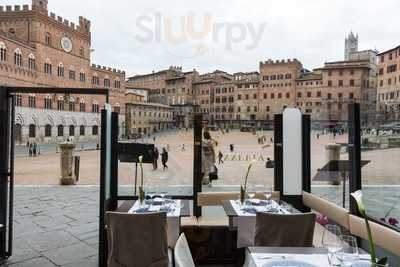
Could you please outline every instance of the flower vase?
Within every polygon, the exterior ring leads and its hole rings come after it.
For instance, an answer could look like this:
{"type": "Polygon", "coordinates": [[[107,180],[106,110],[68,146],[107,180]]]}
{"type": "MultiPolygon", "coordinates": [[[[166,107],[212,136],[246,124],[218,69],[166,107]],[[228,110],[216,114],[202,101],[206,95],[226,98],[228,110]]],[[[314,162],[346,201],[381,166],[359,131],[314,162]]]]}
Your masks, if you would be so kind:
{"type": "Polygon", "coordinates": [[[139,204],[141,207],[145,205],[145,193],[142,187],[139,187],[139,204]]]}
{"type": "Polygon", "coordinates": [[[242,185],[240,188],[240,203],[243,207],[245,205],[246,197],[246,191],[244,187],[242,185]]]}

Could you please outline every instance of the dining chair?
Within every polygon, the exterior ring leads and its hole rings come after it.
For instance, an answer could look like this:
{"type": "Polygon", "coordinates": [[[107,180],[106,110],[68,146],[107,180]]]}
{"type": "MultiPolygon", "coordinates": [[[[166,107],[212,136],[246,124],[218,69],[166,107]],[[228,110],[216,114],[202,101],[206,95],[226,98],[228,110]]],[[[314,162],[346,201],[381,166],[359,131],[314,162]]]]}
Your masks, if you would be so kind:
{"type": "Polygon", "coordinates": [[[312,247],[315,223],[315,213],[289,214],[279,214],[259,212],[256,216],[256,223],[254,245],[256,246],[283,247],[312,247]]]}
{"type": "Polygon", "coordinates": [[[165,267],[169,266],[167,236],[166,213],[157,213],[133,214],[114,212],[108,212],[107,215],[109,244],[108,267],[165,267]]]}
{"type": "Polygon", "coordinates": [[[182,233],[179,238],[177,242],[175,247],[174,252],[175,267],[195,267],[195,265],[189,248],[187,240],[184,233],[182,233]]]}

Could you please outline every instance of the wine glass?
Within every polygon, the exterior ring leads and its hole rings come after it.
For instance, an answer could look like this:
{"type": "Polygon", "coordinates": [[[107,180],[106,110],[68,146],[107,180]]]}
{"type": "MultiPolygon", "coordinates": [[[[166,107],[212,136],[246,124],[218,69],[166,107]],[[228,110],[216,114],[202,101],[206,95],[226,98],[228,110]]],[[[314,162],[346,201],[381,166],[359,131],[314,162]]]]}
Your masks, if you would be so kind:
{"type": "Polygon", "coordinates": [[[265,185],[264,190],[264,192],[263,192],[266,199],[266,200],[270,200],[272,196],[272,186],[269,185],[265,185]]]}
{"type": "Polygon", "coordinates": [[[248,187],[248,191],[247,193],[248,195],[250,200],[254,198],[256,194],[255,189],[255,187],[251,185],[251,186],[248,187]]]}
{"type": "Polygon", "coordinates": [[[342,241],[342,250],[338,253],[337,254],[338,259],[342,262],[342,266],[353,266],[354,263],[358,260],[359,256],[357,241],[355,237],[346,235],[342,235],[341,237],[342,241]]]}
{"type": "Polygon", "coordinates": [[[340,261],[337,259],[336,254],[341,251],[342,248],[341,231],[340,227],[336,225],[328,224],[325,227],[323,234],[322,241],[323,247],[327,249],[328,253],[328,260],[331,266],[340,266],[340,261]]]}

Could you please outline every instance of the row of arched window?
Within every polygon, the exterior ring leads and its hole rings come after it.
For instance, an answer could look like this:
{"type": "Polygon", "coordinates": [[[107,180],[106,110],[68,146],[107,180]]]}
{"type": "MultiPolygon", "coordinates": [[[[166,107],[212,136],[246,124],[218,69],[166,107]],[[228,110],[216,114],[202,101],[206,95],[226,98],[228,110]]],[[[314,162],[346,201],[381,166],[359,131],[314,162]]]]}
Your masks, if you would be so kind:
{"type": "MultiPolygon", "coordinates": [[[[68,70],[67,75],[69,80],[76,80],[78,77],[80,82],[85,83],[86,81],[86,73],[82,68],[79,73],[79,78],[76,74],[75,66],[71,65],[68,70]]],[[[107,74],[103,80],[102,86],[109,87],[114,86],[114,88],[121,88],[121,80],[117,76],[111,85],[111,78],[107,74]]],[[[14,51],[14,65],[20,67],[24,67],[26,63],[24,61],[23,55],[20,49],[16,48],[14,51]]],[[[51,60],[47,58],[43,66],[43,70],[45,74],[49,75],[53,75],[53,66],[51,60]]],[[[0,42],[0,62],[7,62],[7,48],[4,42],[0,42]]],[[[27,67],[32,70],[37,70],[35,55],[31,52],[28,57],[27,63],[27,67]]],[[[62,62],[60,62],[57,67],[57,76],[64,79],[66,75],[65,68],[62,62]]],[[[100,79],[97,73],[95,72],[92,77],[92,84],[96,86],[100,86],[100,79]]]]}
{"type": "MultiPolygon", "coordinates": [[[[65,110],[73,112],[77,111],[82,112],[86,112],[86,102],[84,98],[81,98],[79,104],[79,109],[77,109],[77,105],[74,97],[70,97],[68,102],[66,103],[63,96],[59,96],[56,102],[57,104],[57,110],[61,111],[65,111],[65,110]]],[[[50,94],[47,94],[44,99],[44,109],[53,109],[53,102],[52,98],[50,94]]],[[[28,96],[28,108],[37,108],[36,103],[36,97],[33,93],[28,96]]],[[[96,113],[100,111],[99,103],[95,99],[92,103],[92,108],[91,112],[96,113]]],[[[22,106],[22,95],[17,93],[15,104],[17,106],[22,106]]],[[[114,111],[120,113],[120,104],[117,102],[114,106],[114,111]]]]}
{"type": "MultiPolygon", "coordinates": [[[[29,127],[29,132],[28,136],[31,138],[36,138],[37,134],[37,126],[34,124],[30,124],[29,127]]],[[[52,130],[53,126],[49,124],[45,124],[45,137],[52,137],[52,130]]],[[[65,126],[61,125],[57,125],[57,137],[64,137],[65,135],[65,131],[64,133],[65,126]]],[[[76,127],[75,125],[71,125],[69,126],[68,127],[68,137],[72,137],[76,135],[76,127]]],[[[97,125],[93,125],[92,127],[91,125],[92,135],[96,137],[99,133],[99,128],[97,125]]],[[[86,131],[86,127],[84,125],[80,125],[82,126],[79,126],[79,136],[85,136],[86,131]]],[[[16,124],[16,129],[22,129],[21,125],[16,124]]]]}
{"type": "MultiPolygon", "coordinates": [[[[23,67],[25,63],[24,62],[23,54],[19,48],[16,48],[14,51],[14,64],[19,67],[23,67]]],[[[4,43],[2,42],[0,42],[0,62],[6,62],[7,60],[7,49],[4,43]]],[[[33,53],[30,53],[28,57],[28,68],[32,70],[36,70],[36,61],[35,57],[33,53]]]]}

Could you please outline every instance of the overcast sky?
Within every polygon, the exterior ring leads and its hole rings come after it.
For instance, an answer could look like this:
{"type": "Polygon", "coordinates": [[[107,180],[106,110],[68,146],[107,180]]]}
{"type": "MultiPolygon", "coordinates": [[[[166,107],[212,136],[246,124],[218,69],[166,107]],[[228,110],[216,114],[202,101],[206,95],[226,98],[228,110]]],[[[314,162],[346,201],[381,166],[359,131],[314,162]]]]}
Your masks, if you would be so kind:
{"type": "MultiPolygon", "coordinates": [[[[325,61],[342,60],[344,55],[344,37],[351,30],[359,35],[359,49],[377,49],[381,51],[400,45],[400,30],[398,26],[400,6],[400,0],[330,0],[281,0],[277,1],[263,0],[148,0],[144,1],[120,0],[49,0],[49,10],[73,22],[78,22],[78,16],[83,15],[92,21],[92,61],[94,63],[123,69],[127,71],[127,76],[146,73],[163,69],[171,65],[182,65],[185,70],[196,69],[202,73],[220,69],[230,72],[258,70],[259,61],[270,59],[298,58],[306,68],[311,69],[321,66],[325,61]]],[[[13,4],[30,4],[30,0],[0,0],[0,5],[13,4]]]]}

